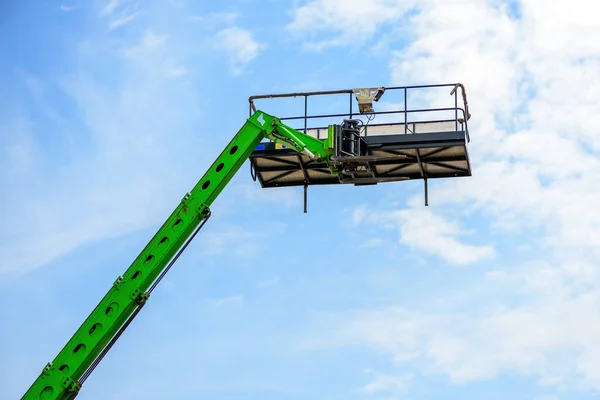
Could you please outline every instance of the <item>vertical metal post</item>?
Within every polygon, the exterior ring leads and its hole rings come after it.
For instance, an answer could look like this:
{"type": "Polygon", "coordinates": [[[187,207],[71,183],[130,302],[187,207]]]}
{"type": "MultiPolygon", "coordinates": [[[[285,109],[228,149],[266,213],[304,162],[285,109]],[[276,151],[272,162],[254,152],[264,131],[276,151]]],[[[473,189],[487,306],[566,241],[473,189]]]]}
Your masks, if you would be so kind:
{"type": "Polygon", "coordinates": [[[455,130],[458,131],[458,110],[457,95],[458,90],[455,89],[457,89],[455,86],[454,98],[455,96],[455,130]]]}
{"type": "Polygon", "coordinates": [[[407,89],[405,86],[404,91],[404,115],[405,119],[404,123],[405,129],[405,134],[407,134],[407,89]]]}
{"type": "Polygon", "coordinates": [[[425,206],[428,206],[428,182],[427,178],[424,178],[424,190],[425,202],[425,206]]]}
{"type": "Polygon", "coordinates": [[[306,135],[307,129],[307,107],[308,97],[306,94],[304,97],[304,113],[305,111],[304,118],[304,132],[306,135]]]}
{"type": "Polygon", "coordinates": [[[350,111],[349,118],[352,119],[353,113],[353,99],[352,94],[351,92],[349,97],[350,103],[349,102],[350,111]]]}

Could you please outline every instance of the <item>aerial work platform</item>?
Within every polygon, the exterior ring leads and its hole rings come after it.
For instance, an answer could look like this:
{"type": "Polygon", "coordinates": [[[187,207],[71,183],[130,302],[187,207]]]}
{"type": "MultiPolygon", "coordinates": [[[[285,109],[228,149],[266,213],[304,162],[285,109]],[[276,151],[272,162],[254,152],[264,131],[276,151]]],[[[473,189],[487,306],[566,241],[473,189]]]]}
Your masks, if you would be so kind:
{"type": "MultiPolygon", "coordinates": [[[[304,114],[280,119],[294,128],[320,140],[341,143],[334,150],[331,160],[342,168],[339,176],[334,176],[326,163],[316,161],[294,150],[273,142],[262,142],[250,156],[252,177],[258,180],[263,188],[336,184],[370,185],[386,182],[420,179],[425,181],[425,203],[427,204],[427,179],[472,176],[467,146],[470,141],[468,127],[469,112],[464,87],[459,84],[439,85],[359,89],[330,92],[310,92],[274,95],[254,96],[250,98],[252,111],[256,99],[299,98],[304,101],[304,114]],[[308,113],[308,100],[314,96],[338,96],[342,95],[351,97],[345,113],[320,114],[312,115],[308,113]],[[386,100],[390,96],[393,102],[382,111],[374,111],[373,102],[378,102],[385,93],[386,100]],[[446,107],[432,107],[425,104],[439,101],[447,102],[446,107]],[[339,126],[322,122],[337,119],[339,126]],[[414,108],[408,108],[409,99],[416,104],[414,108]],[[400,97],[400,101],[394,101],[393,95],[400,97]],[[459,100],[459,87],[463,93],[459,100]],[[384,119],[379,123],[372,123],[379,119],[384,119]],[[354,104],[358,102],[358,111],[354,104]]],[[[332,99],[330,107],[337,103],[332,99]]]]}
{"type": "Polygon", "coordinates": [[[52,361],[47,363],[21,400],[74,400],[83,385],[146,304],[156,287],[212,215],[211,206],[245,162],[250,159],[252,177],[265,188],[304,186],[304,213],[306,210],[308,185],[344,184],[369,185],[387,182],[421,179],[425,182],[425,205],[427,205],[427,179],[471,176],[467,145],[469,141],[468,121],[470,117],[464,87],[460,84],[383,88],[367,88],[327,92],[310,92],[250,97],[250,116],[190,191],[185,194],[172,212],[125,272],[115,279],[105,295],[52,361]],[[294,108],[289,105],[269,107],[269,112],[256,109],[253,101],[266,98],[299,101],[296,106],[303,107],[303,113],[297,117],[278,118],[294,108]],[[385,95],[386,105],[376,112],[373,105],[385,95]],[[308,99],[316,106],[322,114],[309,114],[308,99]],[[458,88],[462,90],[462,100],[459,108],[458,88]],[[444,104],[453,100],[453,105],[438,105],[441,99],[444,104]],[[337,111],[342,106],[344,112],[337,111]]]}

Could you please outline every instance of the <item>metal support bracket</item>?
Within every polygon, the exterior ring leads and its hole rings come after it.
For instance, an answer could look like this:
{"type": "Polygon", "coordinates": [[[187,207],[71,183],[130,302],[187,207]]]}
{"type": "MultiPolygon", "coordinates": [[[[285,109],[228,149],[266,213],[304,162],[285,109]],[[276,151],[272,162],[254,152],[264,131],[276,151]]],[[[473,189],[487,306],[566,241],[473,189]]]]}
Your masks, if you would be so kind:
{"type": "Polygon", "coordinates": [[[188,200],[190,197],[191,196],[189,192],[185,194],[181,201],[182,204],[186,205],[188,200]]]}
{"type": "Polygon", "coordinates": [[[120,285],[123,280],[123,276],[121,274],[115,281],[113,284],[114,289],[115,288],[119,288],[120,285]]]}
{"type": "Polygon", "coordinates": [[[210,213],[210,209],[208,206],[204,204],[200,204],[197,208],[197,210],[201,218],[201,219],[205,219],[210,213]]]}
{"type": "Polygon", "coordinates": [[[48,373],[53,365],[53,363],[52,362],[48,362],[44,368],[43,371],[43,373],[48,373]]]}
{"type": "Polygon", "coordinates": [[[64,379],[62,383],[63,387],[66,388],[70,389],[73,382],[72,378],[68,377],[64,379]]]}
{"type": "Polygon", "coordinates": [[[149,293],[147,292],[141,292],[139,289],[135,288],[137,289],[133,290],[131,294],[130,293],[131,298],[135,300],[137,304],[141,304],[145,302],[149,297],[149,293]]]}

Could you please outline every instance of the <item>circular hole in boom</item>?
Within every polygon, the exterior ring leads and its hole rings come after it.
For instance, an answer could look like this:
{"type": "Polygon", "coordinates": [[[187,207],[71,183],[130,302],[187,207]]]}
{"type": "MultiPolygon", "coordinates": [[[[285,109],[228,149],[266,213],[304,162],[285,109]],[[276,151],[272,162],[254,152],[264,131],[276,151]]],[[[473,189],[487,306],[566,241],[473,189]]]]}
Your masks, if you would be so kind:
{"type": "Polygon", "coordinates": [[[53,387],[49,386],[46,386],[42,391],[40,394],[40,399],[43,400],[49,399],[53,397],[54,391],[53,387]]]}
{"type": "Polygon", "coordinates": [[[115,302],[112,302],[105,310],[105,314],[106,316],[110,316],[119,309],[119,304],[115,302]]]}
{"type": "Polygon", "coordinates": [[[90,336],[94,334],[95,333],[100,333],[102,330],[102,324],[98,323],[96,323],[90,328],[89,333],[90,336]]]}
{"type": "Polygon", "coordinates": [[[231,148],[230,153],[230,155],[232,155],[236,153],[238,149],[238,147],[239,146],[235,145],[231,148]]]}
{"type": "Polygon", "coordinates": [[[81,351],[85,351],[86,348],[84,344],[82,343],[81,343],[77,345],[73,351],[74,355],[75,354],[81,351]]]}

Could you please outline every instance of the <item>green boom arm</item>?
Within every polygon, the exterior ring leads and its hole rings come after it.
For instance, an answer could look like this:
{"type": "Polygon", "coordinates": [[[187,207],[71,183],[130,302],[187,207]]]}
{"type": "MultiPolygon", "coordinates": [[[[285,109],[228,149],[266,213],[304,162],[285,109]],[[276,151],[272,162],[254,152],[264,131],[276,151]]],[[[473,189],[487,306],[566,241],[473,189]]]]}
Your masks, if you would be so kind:
{"type": "Polygon", "coordinates": [[[47,364],[40,375],[25,394],[23,400],[43,400],[74,399],[84,381],[146,302],[151,291],[210,214],[209,207],[264,137],[293,148],[318,160],[326,159],[331,153],[326,143],[295,130],[283,124],[276,118],[257,110],[247,121],[194,188],[185,197],[124,274],[118,277],[108,292],[52,362],[47,364]]]}

